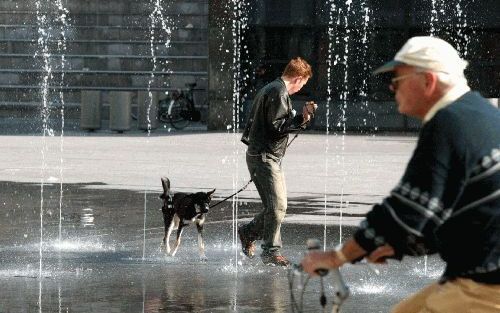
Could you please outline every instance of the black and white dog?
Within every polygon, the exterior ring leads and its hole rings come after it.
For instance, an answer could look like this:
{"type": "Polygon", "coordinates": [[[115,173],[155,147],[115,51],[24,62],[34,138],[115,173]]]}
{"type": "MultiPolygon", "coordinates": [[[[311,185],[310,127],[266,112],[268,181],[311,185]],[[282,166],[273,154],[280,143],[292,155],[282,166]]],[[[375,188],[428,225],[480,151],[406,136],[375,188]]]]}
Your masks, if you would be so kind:
{"type": "Polygon", "coordinates": [[[206,260],[203,237],[203,225],[205,220],[205,216],[208,212],[212,194],[215,192],[215,189],[209,192],[185,193],[172,193],[170,189],[170,180],[165,177],[161,179],[163,188],[163,194],[159,197],[164,200],[162,208],[165,230],[165,235],[163,239],[163,245],[169,255],[174,256],[179,248],[182,231],[185,226],[189,225],[189,222],[195,222],[198,233],[198,243],[200,258],[202,260],[206,260]],[[177,229],[176,241],[172,253],[170,248],[169,239],[171,233],[175,229],[177,229]]]}

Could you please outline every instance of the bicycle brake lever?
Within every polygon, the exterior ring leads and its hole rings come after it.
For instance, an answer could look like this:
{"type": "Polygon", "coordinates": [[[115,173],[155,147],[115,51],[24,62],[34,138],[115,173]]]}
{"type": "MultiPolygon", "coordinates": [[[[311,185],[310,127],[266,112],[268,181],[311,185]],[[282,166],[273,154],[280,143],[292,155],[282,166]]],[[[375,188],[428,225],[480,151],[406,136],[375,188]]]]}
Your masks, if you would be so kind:
{"type": "MultiPolygon", "coordinates": [[[[329,272],[332,274],[333,283],[335,288],[334,287],[335,292],[333,301],[334,307],[334,312],[338,312],[343,302],[348,298],[349,294],[349,290],[343,279],[341,274],[338,268],[334,268],[329,271],[324,269],[319,269],[315,271],[321,276],[325,276],[329,272]]],[[[320,244],[319,240],[315,239],[308,239],[307,244],[308,250],[318,250],[321,244],[320,244]]]]}
{"type": "Polygon", "coordinates": [[[336,291],[334,297],[333,303],[338,305],[339,306],[348,298],[350,293],[349,289],[345,283],[341,274],[338,268],[337,268],[330,270],[333,279],[333,283],[336,291]]]}

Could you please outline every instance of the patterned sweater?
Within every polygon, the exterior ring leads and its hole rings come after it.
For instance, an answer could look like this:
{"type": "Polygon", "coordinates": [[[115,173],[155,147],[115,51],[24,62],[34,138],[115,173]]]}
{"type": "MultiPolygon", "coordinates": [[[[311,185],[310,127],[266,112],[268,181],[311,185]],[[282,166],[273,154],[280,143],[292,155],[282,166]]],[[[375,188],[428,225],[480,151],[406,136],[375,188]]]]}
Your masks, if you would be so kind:
{"type": "Polygon", "coordinates": [[[438,111],[435,116],[422,127],[416,148],[401,181],[382,203],[374,206],[355,234],[356,241],[369,252],[386,243],[394,248],[398,257],[405,255],[420,255],[438,253],[446,264],[443,279],[452,279],[458,277],[470,278],[476,281],[493,284],[500,284],[500,112],[477,93],[468,92],[453,103],[438,111]]]}

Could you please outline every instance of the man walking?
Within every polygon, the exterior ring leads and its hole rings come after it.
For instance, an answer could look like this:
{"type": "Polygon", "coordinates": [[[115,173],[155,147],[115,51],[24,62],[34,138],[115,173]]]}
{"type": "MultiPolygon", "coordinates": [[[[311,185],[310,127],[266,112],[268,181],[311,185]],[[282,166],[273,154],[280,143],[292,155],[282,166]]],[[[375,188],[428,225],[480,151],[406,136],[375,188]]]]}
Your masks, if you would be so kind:
{"type": "Polygon", "coordinates": [[[253,259],[256,249],[255,240],[263,240],[261,258],[264,263],[268,265],[288,266],[289,262],[280,252],[282,245],[280,227],[287,210],[287,194],[284,176],[281,166],[281,162],[287,147],[289,133],[305,127],[317,106],[314,102],[308,102],[303,108],[302,114],[295,114],[291,104],[290,96],[300,90],[308,81],[312,74],[311,66],[304,60],[299,57],[291,60],[286,67],[281,77],[263,87],[255,97],[251,113],[243,134],[242,141],[248,145],[246,160],[249,171],[263,204],[263,210],[249,223],[240,227],[238,231],[242,246],[243,253],[253,259]]]}
{"type": "Polygon", "coordinates": [[[389,71],[395,73],[390,88],[394,92],[400,113],[421,119],[423,123],[417,146],[400,182],[382,203],[374,206],[351,239],[338,251],[312,252],[305,257],[301,263],[305,271],[313,275],[318,268],[337,268],[348,262],[354,262],[366,257],[373,262],[382,262],[388,257],[400,259],[405,255],[421,255],[438,253],[447,265],[439,282],[432,284],[410,298],[400,303],[393,309],[392,313],[457,312],[500,312],[500,111],[477,93],[471,92],[463,73],[467,64],[450,44],[436,37],[413,37],[407,41],[392,61],[376,70],[375,74],[389,71]]]}

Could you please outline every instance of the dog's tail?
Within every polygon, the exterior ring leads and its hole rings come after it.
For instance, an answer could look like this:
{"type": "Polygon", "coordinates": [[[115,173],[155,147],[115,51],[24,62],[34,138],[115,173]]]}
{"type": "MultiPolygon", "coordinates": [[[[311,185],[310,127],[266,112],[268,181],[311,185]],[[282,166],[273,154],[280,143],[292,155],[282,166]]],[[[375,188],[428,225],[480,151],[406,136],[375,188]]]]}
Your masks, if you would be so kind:
{"type": "Polygon", "coordinates": [[[170,182],[168,178],[166,177],[162,177],[161,179],[163,190],[163,194],[161,195],[160,196],[161,199],[166,199],[166,198],[168,195],[170,188],[170,182]]]}

